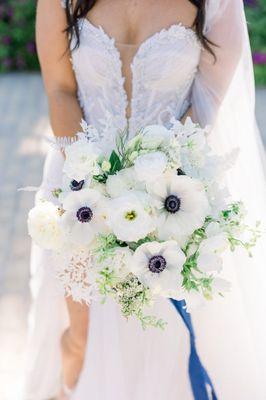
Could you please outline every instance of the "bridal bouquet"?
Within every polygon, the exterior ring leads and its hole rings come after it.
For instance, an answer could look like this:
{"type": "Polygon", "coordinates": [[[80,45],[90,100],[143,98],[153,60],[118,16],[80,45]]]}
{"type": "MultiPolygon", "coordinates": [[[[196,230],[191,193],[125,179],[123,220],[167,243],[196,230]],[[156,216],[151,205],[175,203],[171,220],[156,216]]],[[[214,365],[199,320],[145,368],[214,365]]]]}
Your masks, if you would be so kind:
{"type": "Polygon", "coordinates": [[[234,151],[225,157],[215,156],[208,145],[207,137],[208,129],[203,129],[188,118],[184,124],[173,119],[169,129],[159,125],[145,126],[129,141],[126,132],[120,132],[116,145],[109,153],[103,153],[99,144],[99,134],[96,129],[82,121],[83,132],[77,133],[77,140],[65,147],[62,187],[53,189],[54,202],[42,200],[29,212],[28,225],[29,233],[35,242],[44,249],[52,250],[57,275],[60,280],[66,295],[72,295],[75,300],[90,303],[93,298],[105,299],[110,296],[120,305],[122,314],[127,318],[134,315],[141,321],[142,325],[163,326],[164,322],[155,316],[146,315],[154,300],[159,297],[185,300],[188,311],[197,304],[210,300],[217,295],[221,295],[230,288],[230,283],[222,278],[224,251],[234,251],[237,246],[243,246],[249,253],[260,234],[257,226],[253,229],[245,224],[245,210],[242,202],[228,202],[228,192],[218,184],[225,170],[231,166],[236,156],[234,151]]]}

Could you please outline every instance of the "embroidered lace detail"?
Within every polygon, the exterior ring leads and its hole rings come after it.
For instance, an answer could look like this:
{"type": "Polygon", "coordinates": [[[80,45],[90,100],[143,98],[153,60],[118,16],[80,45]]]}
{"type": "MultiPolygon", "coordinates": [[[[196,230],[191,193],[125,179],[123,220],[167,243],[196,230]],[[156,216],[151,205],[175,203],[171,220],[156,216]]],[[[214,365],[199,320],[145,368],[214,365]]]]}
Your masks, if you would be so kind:
{"type": "MultiPolygon", "coordinates": [[[[147,84],[149,77],[146,71],[145,65],[145,61],[150,53],[154,52],[159,54],[161,48],[166,45],[171,45],[173,49],[180,40],[184,41],[189,45],[196,46],[201,50],[202,46],[195,32],[190,28],[188,28],[181,24],[175,24],[167,29],[165,28],[148,39],[140,46],[139,50],[134,58],[132,65],[132,73],[134,78],[133,83],[133,91],[131,103],[132,117],[131,119],[130,130],[133,134],[142,127],[144,120],[146,123],[158,122],[163,124],[170,121],[171,117],[175,116],[179,109],[179,104],[184,102],[197,70],[197,66],[191,69],[189,73],[186,77],[175,90],[169,91],[167,97],[164,90],[157,90],[156,99],[153,103],[152,108],[147,115],[145,104],[149,103],[149,99],[151,90],[156,88],[156,81],[151,85],[147,84]],[[168,117],[162,118],[163,114],[168,117]]],[[[164,60],[165,63],[171,64],[173,61],[171,57],[170,60],[164,60]]]]}
{"type": "Polygon", "coordinates": [[[85,119],[90,123],[96,126],[101,135],[102,143],[110,146],[114,145],[116,132],[109,129],[112,125],[123,131],[128,125],[130,137],[134,135],[139,128],[146,124],[155,123],[167,123],[171,115],[179,118],[184,112],[184,106],[188,104],[189,90],[197,70],[201,46],[196,34],[192,29],[176,23],[169,28],[156,33],[144,41],[139,47],[131,63],[132,79],[132,99],[128,99],[124,85],[125,79],[122,74],[122,63],[120,53],[115,43],[115,39],[108,35],[101,26],[94,26],[87,18],[79,19],[80,41],[80,48],[72,51],[72,63],[78,84],[78,100],[84,112],[85,119]],[[130,100],[131,117],[127,120],[126,111],[130,100]],[[164,56],[164,63],[159,62],[164,56]]]}

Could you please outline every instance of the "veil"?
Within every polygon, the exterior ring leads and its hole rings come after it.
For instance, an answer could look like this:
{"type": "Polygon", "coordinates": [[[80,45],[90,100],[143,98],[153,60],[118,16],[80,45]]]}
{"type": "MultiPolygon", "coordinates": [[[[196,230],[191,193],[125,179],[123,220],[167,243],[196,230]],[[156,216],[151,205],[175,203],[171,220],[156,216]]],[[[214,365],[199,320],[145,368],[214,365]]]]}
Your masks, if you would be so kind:
{"type": "MultiPolygon", "coordinates": [[[[257,126],[255,116],[255,93],[253,67],[244,9],[242,0],[208,0],[206,4],[206,17],[204,31],[207,38],[215,45],[214,50],[217,58],[214,64],[211,54],[203,50],[198,72],[192,91],[192,108],[193,116],[201,125],[212,124],[213,128],[210,137],[212,147],[216,153],[223,154],[230,151],[234,148],[239,148],[240,152],[236,163],[226,176],[226,184],[234,200],[243,200],[248,210],[249,223],[254,224],[259,219],[262,223],[261,231],[265,231],[265,214],[266,194],[265,175],[266,169],[265,154],[261,138],[257,126]]],[[[222,312],[232,313],[232,327],[231,338],[237,344],[237,340],[250,340],[256,353],[256,361],[259,361],[259,373],[266,376],[266,276],[265,261],[266,251],[263,245],[264,235],[254,250],[251,260],[239,250],[226,260],[229,275],[233,273],[233,286],[238,288],[237,299],[233,294],[229,299],[228,309],[221,309],[222,312]],[[235,320],[242,314],[238,327],[235,320]],[[232,331],[236,325],[237,332],[232,331]],[[241,327],[245,331],[244,336],[241,327]]],[[[209,313],[209,307],[207,312],[199,312],[194,315],[195,323],[199,331],[199,343],[201,340],[202,318],[210,325],[213,318],[217,326],[217,317],[215,313],[219,312],[219,308],[209,313]]]]}

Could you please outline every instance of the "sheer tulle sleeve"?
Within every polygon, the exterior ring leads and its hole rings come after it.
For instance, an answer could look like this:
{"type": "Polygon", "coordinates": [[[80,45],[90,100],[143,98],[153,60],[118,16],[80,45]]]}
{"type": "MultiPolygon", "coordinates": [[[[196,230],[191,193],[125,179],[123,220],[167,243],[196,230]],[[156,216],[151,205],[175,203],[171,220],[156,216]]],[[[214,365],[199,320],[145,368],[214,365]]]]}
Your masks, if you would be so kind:
{"type": "Polygon", "coordinates": [[[203,125],[211,124],[215,121],[217,114],[229,87],[242,55],[244,38],[243,25],[244,14],[243,13],[243,0],[229,0],[217,1],[207,1],[206,12],[206,19],[204,31],[205,35],[214,45],[212,48],[216,56],[216,61],[212,54],[205,49],[202,49],[198,72],[192,90],[192,110],[194,119],[203,125]]]}

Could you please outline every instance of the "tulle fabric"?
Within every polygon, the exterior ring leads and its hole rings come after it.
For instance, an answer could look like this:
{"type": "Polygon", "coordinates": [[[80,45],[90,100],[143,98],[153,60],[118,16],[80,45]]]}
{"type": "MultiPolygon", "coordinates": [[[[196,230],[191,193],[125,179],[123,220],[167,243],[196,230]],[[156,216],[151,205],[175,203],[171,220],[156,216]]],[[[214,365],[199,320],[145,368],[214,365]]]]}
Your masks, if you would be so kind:
{"type": "MultiPolygon", "coordinates": [[[[205,30],[207,37],[221,47],[215,48],[217,62],[213,65],[211,56],[203,50],[198,73],[193,85],[191,99],[194,116],[203,125],[215,122],[215,126],[210,136],[213,146],[219,154],[238,146],[241,150],[239,161],[227,178],[227,183],[234,198],[244,200],[250,212],[250,219],[262,219],[265,208],[264,154],[254,117],[254,88],[251,59],[242,2],[238,0],[208,0],[205,30]]],[[[170,302],[165,300],[154,305],[153,311],[169,322],[165,332],[153,329],[143,332],[135,320],[127,322],[120,316],[120,311],[111,300],[103,305],[94,302],[90,308],[90,327],[84,368],[72,399],[83,400],[90,398],[97,400],[192,400],[188,374],[189,338],[185,327],[170,302]]],[[[262,240],[250,261],[242,251],[234,255],[227,254],[225,262],[224,276],[233,282],[233,289],[225,298],[216,300],[207,306],[192,313],[200,355],[213,381],[219,399],[264,400],[266,391],[265,375],[266,371],[266,320],[266,292],[265,251],[262,240]]],[[[59,343],[61,334],[68,324],[65,302],[57,287],[53,274],[53,264],[50,253],[34,247],[32,258],[33,277],[32,288],[34,299],[31,320],[30,350],[28,354],[26,386],[24,400],[45,400],[56,395],[60,385],[61,368],[59,343]]],[[[38,196],[46,195],[61,182],[62,156],[58,151],[51,150],[46,161],[43,184],[38,196]]]]}
{"type": "MultiPolygon", "coordinates": [[[[236,164],[226,177],[226,184],[234,199],[243,200],[249,212],[249,221],[254,224],[255,220],[260,220],[262,224],[261,228],[265,233],[265,215],[266,193],[265,176],[266,172],[265,153],[260,135],[255,121],[255,96],[252,60],[246,23],[243,7],[243,2],[239,0],[223,0],[213,5],[209,2],[209,13],[212,17],[207,18],[205,33],[208,38],[219,47],[215,48],[217,58],[216,65],[212,64],[210,55],[203,54],[200,62],[199,71],[194,83],[192,94],[192,105],[195,118],[203,125],[215,122],[210,138],[213,148],[217,154],[229,152],[234,148],[240,148],[239,158],[236,164]]],[[[253,259],[247,259],[241,250],[227,258],[228,274],[235,273],[233,290],[231,296],[239,290],[239,313],[236,305],[237,299],[231,298],[228,311],[234,315],[235,330],[233,324],[228,337],[228,343],[235,341],[239,344],[243,341],[243,349],[248,349],[248,342],[253,343],[261,377],[266,375],[266,304],[265,237],[263,237],[253,252],[253,259]],[[243,313],[243,322],[236,323],[240,313],[241,308],[243,313]],[[250,340],[244,338],[244,332],[249,334],[250,340]]],[[[195,314],[195,320],[199,338],[202,334],[202,320],[217,329],[217,318],[212,322],[212,306],[204,311],[199,312],[200,321],[195,314]]],[[[245,369],[245,363],[241,366],[241,371],[245,369]]],[[[215,313],[223,312],[217,308],[215,313]]]]}

